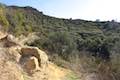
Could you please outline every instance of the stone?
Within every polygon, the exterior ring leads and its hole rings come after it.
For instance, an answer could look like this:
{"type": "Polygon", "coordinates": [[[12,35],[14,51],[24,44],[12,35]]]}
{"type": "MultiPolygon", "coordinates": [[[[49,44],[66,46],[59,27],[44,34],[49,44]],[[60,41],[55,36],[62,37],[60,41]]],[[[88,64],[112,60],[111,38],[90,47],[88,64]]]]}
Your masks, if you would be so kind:
{"type": "MultiPolygon", "coordinates": [[[[26,57],[33,57],[36,58],[38,62],[37,65],[38,65],[38,67],[43,68],[44,69],[47,65],[48,64],[48,57],[45,52],[36,47],[23,47],[21,48],[21,52],[20,55],[21,55],[21,59],[20,62],[26,62],[22,60],[22,58],[26,58],[26,57]]],[[[32,61],[29,61],[32,62],[32,61]]],[[[25,60],[25,59],[24,59],[25,60]]],[[[35,60],[35,59],[34,60],[35,60]]],[[[28,63],[28,62],[27,63],[28,63]]],[[[26,64],[26,63],[25,63],[26,64]]]]}
{"type": "Polygon", "coordinates": [[[33,73],[35,71],[40,70],[38,60],[36,57],[29,57],[25,62],[23,66],[23,67],[26,71],[28,73],[33,73]]]}
{"type": "Polygon", "coordinates": [[[0,39],[0,47],[12,47],[20,45],[16,42],[16,41],[14,36],[10,35],[7,34],[7,35],[2,36],[0,39]]]}

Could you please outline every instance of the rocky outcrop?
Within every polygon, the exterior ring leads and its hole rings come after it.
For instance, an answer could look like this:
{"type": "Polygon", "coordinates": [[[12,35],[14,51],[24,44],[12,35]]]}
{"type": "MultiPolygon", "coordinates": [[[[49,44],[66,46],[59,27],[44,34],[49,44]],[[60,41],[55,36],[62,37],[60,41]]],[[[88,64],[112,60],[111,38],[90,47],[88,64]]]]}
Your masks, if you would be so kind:
{"type": "Polygon", "coordinates": [[[31,33],[26,36],[24,35],[19,36],[17,39],[18,41],[19,39],[19,43],[23,45],[25,44],[29,44],[33,42],[38,39],[40,38],[37,36],[39,34],[35,32],[33,33],[31,33]]]}
{"type": "Polygon", "coordinates": [[[25,71],[30,74],[34,73],[35,71],[39,71],[40,69],[39,65],[38,60],[37,58],[32,56],[33,57],[28,57],[22,58],[24,57],[20,58],[24,60],[20,60],[22,61],[20,62],[25,61],[21,64],[25,71]]]}
{"type": "Polygon", "coordinates": [[[1,63],[0,66],[0,80],[24,80],[23,74],[22,73],[22,69],[20,69],[19,65],[18,65],[13,62],[9,61],[2,63],[1,62],[2,62],[0,59],[0,63],[1,63]],[[5,65],[2,65],[3,64],[5,65]]]}
{"type": "MultiPolygon", "coordinates": [[[[18,42],[21,42],[12,35],[8,34],[4,35],[5,36],[1,35],[0,42],[0,47],[6,49],[7,53],[9,53],[9,55],[12,55],[12,59],[21,65],[24,70],[29,73],[42,69],[45,69],[46,65],[47,67],[48,61],[48,57],[45,52],[36,47],[25,46],[25,45],[18,42]]],[[[27,40],[26,38],[25,41],[27,40]]]]}
{"type": "MultiPolygon", "coordinates": [[[[34,64],[34,70],[38,70],[40,68],[44,69],[47,65],[48,63],[48,57],[45,52],[44,52],[36,47],[22,47],[21,49],[20,56],[21,54],[20,63],[25,65],[23,66],[26,67],[30,65],[32,65],[34,64]]],[[[33,66],[30,67],[32,68],[28,67],[30,68],[24,68],[26,69],[34,71],[33,70],[33,66]]]]}
{"type": "MultiPolygon", "coordinates": [[[[38,48],[36,47],[27,46],[23,44],[19,41],[21,39],[17,39],[13,36],[9,34],[5,34],[0,32],[0,80],[63,80],[62,78],[67,74],[65,70],[56,66],[52,63],[48,61],[48,57],[46,53],[38,48]],[[58,75],[61,74],[63,75],[58,75]]],[[[25,43],[26,41],[28,39],[25,39],[25,43]]]]}
{"type": "Polygon", "coordinates": [[[19,45],[16,40],[15,37],[9,34],[5,34],[7,35],[2,35],[2,37],[0,39],[0,47],[10,47],[19,46],[19,45]]]}

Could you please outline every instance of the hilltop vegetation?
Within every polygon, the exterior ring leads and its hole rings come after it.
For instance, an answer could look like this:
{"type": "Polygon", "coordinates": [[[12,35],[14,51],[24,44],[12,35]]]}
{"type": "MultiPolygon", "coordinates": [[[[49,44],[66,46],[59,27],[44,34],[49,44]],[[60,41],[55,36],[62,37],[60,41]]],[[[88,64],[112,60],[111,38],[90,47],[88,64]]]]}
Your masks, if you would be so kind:
{"type": "MultiPolygon", "coordinates": [[[[40,39],[38,42],[38,40],[34,43],[30,45],[36,45],[40,48],[42,48],[48,50],[49,52],[56,53],[62,55],[67,54],[67,55],[73,52],[74,51],[87,51],[93,53],[97,53],[98,52],[100,57],[104,57],[109,58],[109,55],[111,48],[115,43],[115,42],[119,40],[119,28],[120,24],[114,21],[100,22],[95,22],[82,20],[76,19],[77,20],[67,19],[61,19],[47,16],[35,9],[31,7],[25,7],[7,6],[9,7],[5,7],[4,10],[5,14],[1,16],[3,17],[2,20],[4,24],[4,26],[8,26],[8,32],[9,32],[17,36],[18,36],[21,34],[27,34],[33,32],[39,32],[40,39]],[[106,47],[101,51],[105,51],[103,52],[102,52],[98,49],[103,49],[102,47],[106,47]],[[102,53],[103,55],[103,56],[101,55],[102,53]]],[[[96,54],[92,54],[94,55],[96,54]]]]}
{"type": "MultiPolygon", "coordinates": [[[[83,55],[85,55],[90,58],[90,57],[93,58],[92,56],[96,57],[95,58],[95,63],[99,65],[100,62],[105,60],[106,61],[108,62],[111,61],[113,66],[113,71],[119,75],[120,69],[119,70],[120,64],[117,60],[120,60],[120,57],[119,58],[118,55],[120,56],[120,50],[119,51],[120,43],[120,23],[117,22],[113,20],[111,21],[106,21],[102,22],[98,21],[87,21],[78,19],[72,20],[74,19],[67,19],[51,17],[43,14],[43,12],[41,12],[31,7],[27,6],[28,7],[7,6],[0,4],[0,24],[5,27],[4,29],[16,36],[18,36],[22,34],[25,35],[32,32],[38,32],[38,34],[37,35],[41,38],[30,44],[28,45],[35,46],[47,51],[50,56],[50,60],[52,60],[57,63],[60,64],[60,60],[55,60],[54,57],[58,57],[57,56],[66,61],[70,62],[74,62],[73,60],[78,57],[79,58],[83,55]]],[[[62,62],[61,63],[62,66],[64,61],[62,62]]]]}

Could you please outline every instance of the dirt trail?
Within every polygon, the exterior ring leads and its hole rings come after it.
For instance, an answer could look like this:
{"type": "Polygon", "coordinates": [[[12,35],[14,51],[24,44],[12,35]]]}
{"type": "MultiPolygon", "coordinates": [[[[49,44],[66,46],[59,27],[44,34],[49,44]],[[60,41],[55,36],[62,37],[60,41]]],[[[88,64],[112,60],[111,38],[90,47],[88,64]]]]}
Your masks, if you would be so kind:
{"type": "Polygon", "coordinates": [[[69,72],[68,70],[58,67],[55,65],[51,63],[48,67],[48,68],[49,73],[48,71],[49,75],[48,78],[49,76],[49,80],[60,80],[66,76],[69,72]]]}
{"type": "Polygon", "coordinates": [[[66,76],[69,72],[70,71],[59,67],[52,63],[49,63],[48,67],[44,70],[40,72],[39,71],[34,74],[33,75],[32,79],[37,80],[63,80],[64,76],[65,78],[66,76]]]}

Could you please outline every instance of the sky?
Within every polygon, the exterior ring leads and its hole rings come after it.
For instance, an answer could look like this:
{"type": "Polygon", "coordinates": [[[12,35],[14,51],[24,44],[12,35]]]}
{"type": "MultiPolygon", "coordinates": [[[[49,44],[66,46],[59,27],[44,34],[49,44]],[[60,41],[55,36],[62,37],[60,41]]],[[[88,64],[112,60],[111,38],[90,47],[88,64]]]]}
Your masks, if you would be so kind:
{"type": "Polygon", "coordinates": [[[5,4],[8,5],[26,6],[30,6],[38,9],[38,10],[43,12],[44,14],[56,17],[63,18],[81,19],[88,20],[93,20],[93,21],[97,19],[101,20],[102,21],[113,20],[113,19],[117,21],[120,21],[120,9],[119,11],[120,5],[120,0],[0,0],[0,2],[5,4]]]}

